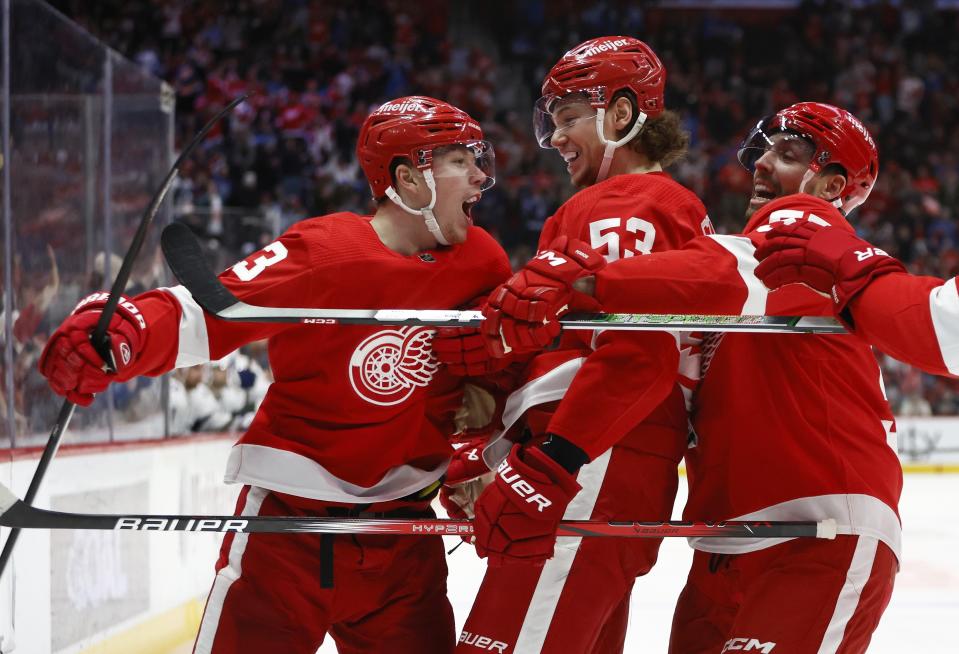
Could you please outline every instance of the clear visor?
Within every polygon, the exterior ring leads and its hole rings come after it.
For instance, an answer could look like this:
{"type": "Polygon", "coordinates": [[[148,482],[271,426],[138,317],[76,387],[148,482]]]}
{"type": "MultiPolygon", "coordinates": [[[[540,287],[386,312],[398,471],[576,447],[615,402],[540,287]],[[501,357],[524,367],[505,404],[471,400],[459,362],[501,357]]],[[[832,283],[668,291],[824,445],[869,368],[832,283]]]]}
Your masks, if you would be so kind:
{"type": "Polygon", "coordinates": [[[560,98],[553,95],[541,97],[534,105],[533,123],[535,137],[540,147],[548,149],[553,147],[551,143],[554,134],[559,134],[573,127],[581,121],[594,119],[597,114],[596,110],[590,103],[590,96],[585,92],[575,92],[560,98]]]}
{"type": "Polygon", "coordinates": [[[795,132],[778,129],[770,129],[768,119],[757,124],[743,142],[738,152],[738,158],[741,164],[750,172],[754,172],[756,164],[765,153],[771,152],[785,163],[795,163],[808,166],[816,152],[816,147],[807,137],[795,132]]]}
{"type": "Polygon", "coordinates": [[[495,154],[492,144],[485,140],[478,140],[457,144],[446,145],[435,148],[432,153],[432,170],[434,179],[466,176],[471,181],[483,178],[480,184],[480,191],[484,191],[492,187],[495,183],[495,154]]]}

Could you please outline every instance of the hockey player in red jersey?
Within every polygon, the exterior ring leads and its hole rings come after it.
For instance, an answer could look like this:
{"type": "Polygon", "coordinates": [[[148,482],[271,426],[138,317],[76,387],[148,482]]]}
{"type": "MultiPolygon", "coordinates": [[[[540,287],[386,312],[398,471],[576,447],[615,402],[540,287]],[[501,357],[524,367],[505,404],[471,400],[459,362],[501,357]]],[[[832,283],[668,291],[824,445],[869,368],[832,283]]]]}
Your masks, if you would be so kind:
{"type": "MultiPolygon", "coordinates": [[[[483,457],[500,472],[475,502],[476,550],[490,562],[456,652],[477,652],[492,643],[510,653],[622,652],[630,594],[635,578],[649,571],[657,557],[660,540],[554,538],[559,519],[669,519],[678,482],[677,466],[686,447],[687,417],[684,395],[677,381],[681,364],[688,364],[691,346],[669,333],[610,332],[564,333],[557,347],[532,359],[506,404],[503,419],[506,432],[527,437],[518,444],[506,437],[487,445],[483,457]],[[524,496],[516,493],[516,486],[535,489],[524,496]]],[[[581,189],[549,218],[539,239],[542,252],[520,277],[491,295],[490,306],[526,301],[526,286],[551,283],[582,267],[596,271],[609,262],[674,248],[710,229],[704,206],[692,193],[671,179],[662,169],[685,152],[687,138],[675,113],[664,111],[663,94],[666,73],[656,54],[644,43],[631,37],[611,36],[586,41],[567,52],[547,74],[535,112],[536,137],[543,147],[554,148],[566,162],[571,181],[581,189]],[[557,240],[585,253],[574,263],[548,254],[547,246],[557,240]]]]}
{"type": "MultiPolygon", "coordinates": [[[[751,649],[789,653],[864,652],[892,593],[900,549],[901,527],[896,509],[903,479],[896,451],[894,419],[884,396],[880,371],[868,345],[856,337],[730,333],[708,335],[703,342],[701,380],[693,400],[692,425],[695,439],[686,455],[690,495],[683,517],[692,520],[838,520],[840,535],[834,541],[690,539],[695,550],[692,568],[674,615],[670,652],[688,654],[751,649]]],[[[575,283],[609,311],[797,315],[831,315],[831,301],[803,286],[791,285],[771,295],[755,275],[754,248],[775,225],[810,222],[852,232],[843,214],[865,201],[878,174],[878,153],[868,130],[849,112],[819,103],[799,103],[758,124],[739,155],[755,176],[746,229],[741,235],[698,237],[679,250],[623,260],[575,283]]],[[[516,332],[535,332],[514,340],[532,342],[562,307],[546,295],[546,301],[498,317],[511,323],[501,334],[508,342],[516,332]]]]}
{"type": "Polygon", "coordinates": [[[899,261],[850,232],[809,223],[796,223],[789,225],[775,225],[765,241],[755,251],[760,262],[755,273],[767,287],[774,290],[791,283],[802,283],[831,297],[835,314],[852,332],[897,359],[938,375],[959,377],[959,296],[956,277],[946,281],[935,277],[910,275],[899,261]]]}
{"type": "MultiPolygon", "coordinates": [[[[110,383],[219,358],[254,339],[267,338],[274,381],[249,429],[233,447],[225,481],[242,484],[236,515],[407,517],[432,515],[429,505],[452,453],[448,440],[461,393],[461,380],[448,374],[431,355],[432,330],[414,327],[353,326],[323,327],[294,324],[224,322],[204,313],[183,287],[156,289],[122,302],[108,332],[121,367],[117,375],[106,375],[89,342],[103,299],[83,302],[51,337],[39,365],[55,391],[85,405],[110,383]]],[[[242,300],[260,305],[344,308],[447,308],[462,305],[501,282],[511,271],[505,253],[488,234],[471,224],[470,208],[493,183],[492,150],[475,121],[464,112],[435,98],[404,97],[382,105],[364,121],[356,151],[378,205],[373,217],[342,212],[299,222],[274,242],[219,275],[222,282],[242,300]]],[[[313,654],[329,632],[341,653],[449,653],[455,640],[452,609],[446,597],[446,565],[441,537],[227,534],[194,649],[195,653],[275,652],[313,654]]]]}

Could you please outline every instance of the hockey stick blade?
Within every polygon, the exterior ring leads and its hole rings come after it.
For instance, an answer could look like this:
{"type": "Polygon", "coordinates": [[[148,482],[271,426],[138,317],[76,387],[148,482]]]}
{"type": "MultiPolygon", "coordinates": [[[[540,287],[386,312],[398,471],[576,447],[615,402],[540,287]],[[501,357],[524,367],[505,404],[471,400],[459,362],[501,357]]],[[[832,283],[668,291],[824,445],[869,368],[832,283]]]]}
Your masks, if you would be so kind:
{"type": "MultiPolygon", "coordinates": [[[[207,263],[199,243],[188,226],[174,222],[164,229],[161,238],[161,246],[168,264],[179,282],[184,286],[203,309],[223,320],[247,322],[273,322],[319,324],[360,324],[413,325],[439,327],[478,327],[484,319],[480,311],[392,309],[373,310],[277,307],[255,306],[241,301],[223,285],[207,263]]],[[[586,313],[564,315],[559,322],[566,329],[668,330],[673,331],[725,331],[780,333],[842,334],[847,332],[835,319],[823,317],[789,317],[671,314],[621,314],[586,313]]]]}
{"type": "MultiPolygon", "coordinates": [[[[0,526],[24,529],[61,529],[261,533],[315,533],[421,535],[468,535],[473,533],[473,524],[467,520],[423,519],[238,516],[129,514],[121,515],[66,513],[36,508],[21,501],[6,487],[0,484],[0,526]]],[[[808,537],[832,539],[836,536],[837,528],[834,519],[817,522],[742,522],[734,521],[713,523],[672,521],[668,522],[632,522],[562,521],[556,535],[563,537],[619,537],[642,538],[679,537],[785,538],[808,537]]]]}

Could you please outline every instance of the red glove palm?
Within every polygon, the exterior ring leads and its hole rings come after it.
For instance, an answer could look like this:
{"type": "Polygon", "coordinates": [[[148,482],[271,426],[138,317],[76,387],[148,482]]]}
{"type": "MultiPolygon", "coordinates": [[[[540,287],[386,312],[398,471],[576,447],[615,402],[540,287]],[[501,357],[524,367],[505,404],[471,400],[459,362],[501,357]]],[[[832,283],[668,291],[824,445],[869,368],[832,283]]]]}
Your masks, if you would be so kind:
{"type": "Polygon", "coordinates": [[[526,448],[516,445],[499,468],[492,484],[484,491],[475,504],[474,532],[477,554],[481,557],[488,557],[490,565],[499,565],[506,562],[517,561],[541,565],[553,555],[557,528],[569,503],[581,488],[574,476],[538,448],[526,448]]]}
{"type": "Polygon", "coordinates": [[[822,226],[806,221],[800,221],[789,225],[775,224],[764,242],[760,243],[755,252],[755,257],[761,261],[755,272],[768,288],[775,289],[789,283],[802,283],[833,298],[837,313],[876,276],[905,270],[904,266],[881,249],[876,248],[853,233],[839,228],[822,226]]]}
{"type": "MultiPolygon", "coordinates": [[[[477,498],[491,481],[492,474],[482,457],[482,451],[487,441],[486,436],[469,440],[453,454],[445,476],[444,484],[440,489],[439,500],[449,516],[456,519],[472,519],[474,515],[474,505],[477,498]]],[[[463,538],[468,542],[472,541],[472,536],[463,538]]]]}
{"type": "MultiPolygon", "coordinates": [[[[74,311],[52,334],[40,356],[39,369],[54,392],[81,406],[88,406],[94,401],[94,394],[103,391],[118,375],[107,372],[106,364],[93,348],[90,338],[100,318],[101,310],[106,303],[107,293],[95,293],[82,300],[74,311]]],[[[114,365],[119,373],[133,363],[137,358],[143,345],[146,324],[139,310],[128,300],[121,300],[107,330],[114,365]]]]}
{"type": "Polygon", "coordinates": [[[485,346],[486,339],[478,328],[441,327],[437,329],[432,343],[433,353],[440,362],[444,363],[452,374],[459,376],[479,377],[501,371],[511,363],[511,359],[506,357],[498,358],[492,356],[485,346]]]}
{"type": "Polygon", "coordinates": [[[569,308],[573,295],[572,282],[583,276],[593,274],[606,266],[603,257],[583,242],[562,235],[551,243],[549,250],[542,251],[505,283],[493,290],[483,311],[485,319],[481,328],[489,352],[496,357],[501,357],[512,351],[529,352],[542,349],[551,343],[561,331],[556,317],[569,308]]]}

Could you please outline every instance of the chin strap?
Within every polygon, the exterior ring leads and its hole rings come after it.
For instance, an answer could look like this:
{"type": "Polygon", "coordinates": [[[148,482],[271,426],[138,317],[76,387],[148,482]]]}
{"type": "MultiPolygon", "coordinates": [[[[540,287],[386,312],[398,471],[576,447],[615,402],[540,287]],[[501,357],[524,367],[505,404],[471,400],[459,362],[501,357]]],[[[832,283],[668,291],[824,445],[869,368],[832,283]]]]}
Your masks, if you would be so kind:
{"type": "Polygon", "coordinates": [[[598,136],[600,141],[605,147],[603,158],[600,168],[595,181],[597,183],[605,180],[609,171],[615,151],[619,147],[626,144],[638,134],[644,125],[647,117],[645,113],[640,111],[633,126],[627,134],[621,139],[614,141],[609,141],[604,134],[604,125],[605,109],[601,108],[597,110],[596,121],[596,127],[598,136]]]}
{"type": "Polygon", "coordinates": [[[407,212],[414,215],[422,215],[428,230],[436,239],[439,245],[447,246],[449,243],[446,239],[434,215],[433,211],[437,198],[435,182],[431,168],[427,168],[423,172],[426,183],[431,193],[431,200],[428,205],[420,209],[414,209],[405,204],[398,194],[391,186],[386,189],[385,193],[387,197],[401,208],[407,212]]]}

